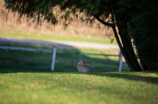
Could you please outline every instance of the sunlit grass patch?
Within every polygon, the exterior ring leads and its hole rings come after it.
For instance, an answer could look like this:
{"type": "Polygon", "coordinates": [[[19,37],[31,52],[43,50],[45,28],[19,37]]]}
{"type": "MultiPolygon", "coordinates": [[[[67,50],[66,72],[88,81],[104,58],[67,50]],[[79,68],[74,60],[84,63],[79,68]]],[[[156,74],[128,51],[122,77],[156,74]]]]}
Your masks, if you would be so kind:
{"type": "Polygon", "coordinates": [[[45,103],[49,104],[53,103],[60,104],[66,103],[67,104],[79,104],[83,103],[90,104],[97,104],[101,103],[106,104],[124,104],[126,103],[131,104],[135,103],[136,104],[156,104],[158,100],[157,92],[158,88],[158,74],[154,73],[148,73],[140,72],[142,73],[120,72],[122,73],[116,72],[107,72],[83,74],[78,72],[72,73],[67,73],[64,72],[60,73],[20,73],[0,74],[0,92],[1,90],[0,97],[0,104],[10,104],[14,103],[19,104],[34,103],[38,104],[45,103]]]}
{"type": "Polygon", "coordinates": [[[43,34],[39,35],[35,34],[28,34],[17,31],[13,32],[0,31],[0,37],[3,38],[13,38],[24,39],[28,39],[43,40],[51,40],[66,41],[73,41],[84,42],[88,42],[103,43],[116,44],[116,42],[111,43],[111,40],[109,39],[104,40],[101,38],[97,39],[93,38],[95,39],[89,39],[86,37],[80,37],[66,36],[68,35],[62,36],[57,35],[43,34]]]}

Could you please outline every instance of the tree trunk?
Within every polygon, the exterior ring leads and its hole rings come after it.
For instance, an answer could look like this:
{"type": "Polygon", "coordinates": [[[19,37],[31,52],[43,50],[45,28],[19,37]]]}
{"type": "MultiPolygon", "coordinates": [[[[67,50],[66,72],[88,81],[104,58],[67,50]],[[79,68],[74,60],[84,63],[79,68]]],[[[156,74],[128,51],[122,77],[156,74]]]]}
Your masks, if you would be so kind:
{"type": "Polygon", "coordinates": [[[134,71],[134,68],[133,68],[131,63],[129,61],[126,55],[123,47],[122,46],[118,36],[117,32],[115,28],[115,26],[111,27],[113,28],[114,34],[120,49],[122,54],[123,54],[124,58],[125,58],[126,62],[128,65],[131,71],[134,71]]]}
{"type": "MultiPolygon", "coordinates": [[[[118,30],[120,30],[119,33],[122,43],[122,45],[118,36],[118,34],[115,28],[114,21],[115,20],[112,12],[112,18],[113,24],[106,22],[100,19],[99,17],[95,16],[94,17],[99,21],[105,25],[111,27],[112,27],[112,28],[114,32],[114,34],[120,49],[126,61],[126,62],[128,65],[131,71],[142,71],[142,70],[138,62],[132,47],[131,42],[127,37],[127,32],[122,32],[125,27],[126,27],[127,30],[127,26],[125,23],[123,26],[121,22],[121,26],[117,21],[118,30]],[[122,26],[124,27],[121,27],[122,26]]],[[[124,21],[119,20],[122,22],[124,21]]]]}
{"type": "MultiPolygon", "coordinates": [[[[121,23],[121,25],[118,21],[117,24],[118,27],[119,33],[116,32],[116,30],[114,26],[113,28],[115,36],[116,37],[118,38],[117,41],[119,45],[121,51],[126,61],[126,62],[128,65],[131,71],[142,71],[142,70],[139,64],[133,49],[131,43],[130,39],[127,38],[127,31],[125,31],[123,32],[124,29],[128,30],[126,29],[128,29],[127,27],[127,23],[121,23]],[[122,46],[121,43],[118,37],[118,34],[119,34],[122,42],[122,46]]],[[[115,16],[116,20],[117,20],[117,19],[115,16]]],[[[121,21],[120,19],[119,21],[121,21]]]]}
{"type": "Polygon", "coordinates": [[[142,70],[137,60],[136,56],[134,52],[131,44],[129,39],[127,39],[127,35],[123,34],[124,33],[121,34],[121,32],[119,32],[121,35],[120,35],[123,45],[124,49],[123,47],[124,55],[126,58],[125,59],[127,62],[127,59],[130,64],[132,68],[131,67],[131,71],[142,71],[142,70]]]}

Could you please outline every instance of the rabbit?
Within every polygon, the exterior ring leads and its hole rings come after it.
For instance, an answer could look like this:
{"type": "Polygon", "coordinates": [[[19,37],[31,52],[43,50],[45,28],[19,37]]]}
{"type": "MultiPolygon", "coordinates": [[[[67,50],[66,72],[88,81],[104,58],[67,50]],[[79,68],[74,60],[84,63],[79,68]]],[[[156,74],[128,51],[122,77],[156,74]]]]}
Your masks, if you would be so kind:
{"type": "Polygon", "coordinates": [[[83,64],[83,60],[81,59],[78,64],[77,67],[79,72],[84,72],[82,73],[88,72],[92,72],[92,70],[90,66],[86,65],[83,64]]]}

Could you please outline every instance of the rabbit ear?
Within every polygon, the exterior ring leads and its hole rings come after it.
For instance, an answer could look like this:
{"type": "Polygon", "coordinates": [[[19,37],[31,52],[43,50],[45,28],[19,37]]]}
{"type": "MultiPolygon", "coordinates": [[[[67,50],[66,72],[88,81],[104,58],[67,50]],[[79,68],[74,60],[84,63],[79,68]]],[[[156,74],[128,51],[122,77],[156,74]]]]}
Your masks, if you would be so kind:
{"type": "Polygon", "coordinates": [[[82,60],[81,58],[80,63],[83,64],[83,59],[82,60]]]}

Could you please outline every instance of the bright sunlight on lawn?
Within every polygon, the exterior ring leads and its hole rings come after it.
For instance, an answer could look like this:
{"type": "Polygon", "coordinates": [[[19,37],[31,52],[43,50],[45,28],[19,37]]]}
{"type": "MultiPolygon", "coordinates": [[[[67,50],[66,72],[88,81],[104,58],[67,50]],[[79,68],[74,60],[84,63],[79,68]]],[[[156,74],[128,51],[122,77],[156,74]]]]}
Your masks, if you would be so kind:
{"type": "Polygon", "coordinates": [[[123,72],[119,73],[119,72],[105,72],[103,73],[91,73],[87,74],[73,73],[10,73],[0,74],[0,103],[3,104],[31,104],[29,103],[36,104],[157,104],[158,102],[158,93],[157,95],[158,87],[158,73],[148,73],[140,72],[142,73],[123,72]]]}
{"type": "Polygon", "coordinates": [[[0,37],[3,38],[13,38],[24,39],[28,39],[43,40],[53,40],[68,41],[73,41],[84,42],[88,42],[101,43],[116,44],[116,41],[115,41],[111,43],[111,40],[107,38],[106,41],[102,39],[102,37],[98,39],[90,39],[83,37],[79,37],[65,36],[67,35],[63,36],[54,35],[44,34],[40,35],[36,34],[28,34],[19,32],[15,32],[11,33],[12,32],[6,32],[0,31],[0,37]]]}

